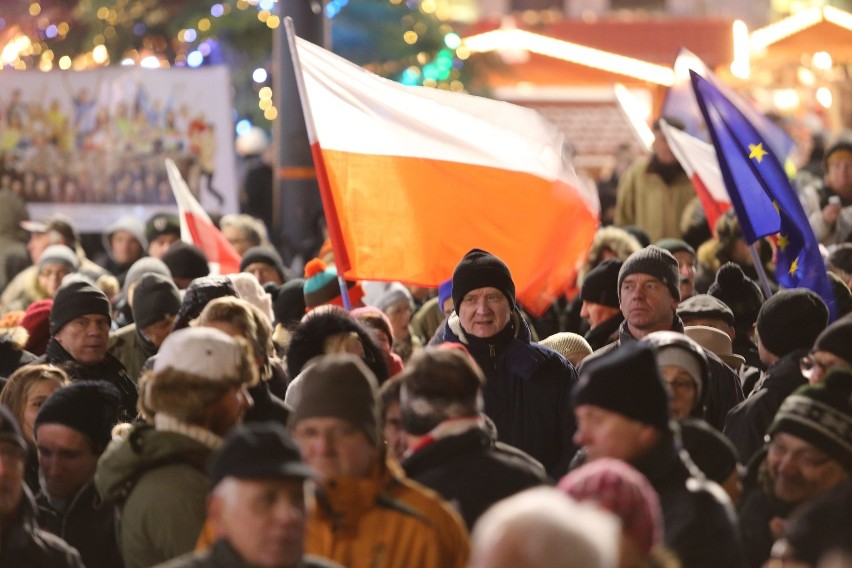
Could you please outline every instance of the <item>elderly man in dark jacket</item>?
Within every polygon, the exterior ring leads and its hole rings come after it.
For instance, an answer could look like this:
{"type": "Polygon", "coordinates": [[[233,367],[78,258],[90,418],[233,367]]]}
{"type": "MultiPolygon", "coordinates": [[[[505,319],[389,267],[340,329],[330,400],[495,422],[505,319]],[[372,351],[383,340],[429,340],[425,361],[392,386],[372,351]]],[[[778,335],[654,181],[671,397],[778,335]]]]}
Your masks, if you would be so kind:
{"type": "Polygon", "coordinates": [[[762,446],[767,430],[783,400],[795,390],[807,382],[800,369],[800,360],[806,355],[826,325],[828,318],[828,309],[820,297],[809,290],[803,289],[780,290],[763,304],[757,319],[758,347],[762,361],[768,366],[763,378],[758,382],[749,397],[730,411],[724,426],[724,433],[736,446],[743,463],[747,463],[762,446]]]}
{"type": "Polygon", "coordinates": [[[455,308],[440,332],[443,342],[463,343],[487,377],[483,392],[485,414],[495,423],[499,440],[523,450],[542,463],[550,476],[555,478],[566,472],[576,450],[570,438],[576,427],[570,405],[570,392],[577,379],[573,366],[555,351],[532,342],[529,328],[521,316],[515,301],[515,286],[508,266],[497,257],[483,250],[473,249],[464,256],[454,270],[452,292],[455,308]]]}
{"type": "Polygon", "coordinates": [[[752,460],[744,483],[745,489],[740,509],[741,525],[749,566],[761,567],[770,555],[770,550],[779,530],[793,510],[827,493],[852,477],[852,369],[841,368],[830,371],[823,384],[803,386],[784,400],[768,430],[770,441],[752,460]]]}
{"type": "Polygon", "coordinates": [[[37,528],[34,499],[23,482],[27,446],[20,429],[14,418],[4,405],[0,405],[0,565],[4,568],[83,568],[79,553],[58,538],[37,528]]]}
{"type": "Polygon", "coordinates": [[[47,363],[62,367],[73,381],[86,380],[106,381],[114,385],[121,394],[122,419],[128,421],[136,416],[138,395],[136,386],[127,374],[123,365],[114,357],[107,352],[110,323],[110,304],[105,294],[85,279],[71,279],[59,287],[54,297],[49,320],[50,337],[45,355],[35,360],[34,364],[47,363]]]}
{"type": "MultiPolygon", "coordinates": [[[[653,244],[633,253],[623,264],[618,275],[618,298],[625,320],[620,327],[618,340],[599,349],[585,359],[579,370],[592,360],[657,331],[669,331],[684,332],[684,325],[675,312],[680,299],[678,262],[671,253],[653,244]]],[[[709,350],[704,349],[709,371],[704,419],[713,427],[721,429],[728,411],[744,399],[738,376],[725,363],[709,350]]]]}
{"type": "Polygon", "coordinates": [[[428,348],[414,355],[398,379],[401,383],[400,406],[403,427],[407,435],[409,450],[401,464],[410,478],[438,492],[445,500],[456,505],[470,530],[485,510],[498,501],[523,490],[546,482],[544,472],[517,455],[503,450],[492,442],[480,413],[482,404],[481,389],[484,382],[484,375],[462,349],[444,348],[428,348]]]}
{"type": "Polygon", "coordinates": [[[652,347],[642,342],[632,342],[583,366],[578,384],[573,395],[578,428],[574,441],[582,447],[588,461],[605,457],[625,460],[646,476],[660,497],[665,529],[665,542],[679,557],[683,566],[694,568],[738,567],[743,565],[743,553],[730,500],[718,485],[706,479],[685,454],[679,451],[678,427],[673,424],[668,393],[660,374],[652,347]]]}

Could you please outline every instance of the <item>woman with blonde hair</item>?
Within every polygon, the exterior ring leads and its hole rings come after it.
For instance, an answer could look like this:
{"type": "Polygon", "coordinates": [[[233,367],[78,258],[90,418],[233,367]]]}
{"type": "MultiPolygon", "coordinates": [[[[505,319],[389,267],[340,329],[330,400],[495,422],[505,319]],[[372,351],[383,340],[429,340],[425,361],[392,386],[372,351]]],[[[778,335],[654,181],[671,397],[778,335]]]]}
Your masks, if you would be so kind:
{"type": "Polygon", "coordinates": [[[21,427],[23,434],[28,446],[28,454],[25,469],[25,477],[27,484],[34,493],[39,491],[38,472],[38,463],[35,444],[34,429],[34,423],[40,407],[54,391],[69,382],[68,376],[61,368],[46,364],[23,366],[13,373],[0,393],[0,403],[8,407],[21,427]]]}

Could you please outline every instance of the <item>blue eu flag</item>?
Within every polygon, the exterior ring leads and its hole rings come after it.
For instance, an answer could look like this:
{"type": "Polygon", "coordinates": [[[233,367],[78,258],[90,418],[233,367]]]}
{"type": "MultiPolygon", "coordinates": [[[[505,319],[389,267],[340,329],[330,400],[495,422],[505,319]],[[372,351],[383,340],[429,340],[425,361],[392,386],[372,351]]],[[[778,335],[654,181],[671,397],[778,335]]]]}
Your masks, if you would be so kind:
{"type": "Polygon", "coordinates": [[[836,314],[834,298],[817,242],[800,202],[779,160],[756,127],[712,84],[691,71],[693,89],[712,139],[723,178],[746,240],[750,245],[763,236],[778,234],[778,243],[776,274],[778,282],[786,288],[800,287],[809,289],[820,295],[827,304],[832,315],[836,314]]]}

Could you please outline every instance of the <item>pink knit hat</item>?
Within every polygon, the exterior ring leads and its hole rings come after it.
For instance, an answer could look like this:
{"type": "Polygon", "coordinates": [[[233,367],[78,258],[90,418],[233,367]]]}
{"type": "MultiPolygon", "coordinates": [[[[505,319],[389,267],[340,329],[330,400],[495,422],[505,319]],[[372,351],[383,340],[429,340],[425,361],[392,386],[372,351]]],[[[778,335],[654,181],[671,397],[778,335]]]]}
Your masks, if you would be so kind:
{"type": "Polygon", "coordinates": [[[663,525],[661,509],[658,496],[648,480],[638,471],[623,461],[609,458],[601,458],[570,472],[559,481],[558,488],[579,501],[595,501],[599,505],[615,514],[621,519],[623,532],[632,538],[647,557],[655,546],[661,543],[663,538],[663,525]]]}
{"type": "Polygon", "coordinates": [[[29,337],[24,349],[34,354],[39,356],[45,353],[48,341],[50,337],[49,326],[49,318],[51,309],[54,301],[50,299],[45,299],[33,303],[25,311],[24,316],[19,325],[25,328],[29,332],[29,337]]]}

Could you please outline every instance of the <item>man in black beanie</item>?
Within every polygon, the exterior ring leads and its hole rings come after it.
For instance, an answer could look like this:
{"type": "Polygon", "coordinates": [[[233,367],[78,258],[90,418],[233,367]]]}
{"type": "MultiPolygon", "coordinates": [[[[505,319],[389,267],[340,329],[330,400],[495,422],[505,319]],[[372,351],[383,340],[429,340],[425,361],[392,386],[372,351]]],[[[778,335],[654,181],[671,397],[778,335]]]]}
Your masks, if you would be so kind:
{"type": "Polygon", "coordinates": [[[797,288],[779,291],[764,303],[757,318],[758,348],[762,361],[768,366],[764,376],[758,381],[749,397],[731,410],[726,419],[723,432],[736,446],[743,463],[747,463],[763,444],[765,433],[783,400],[796,389],[807,382],[801,372],[800,361],[810,350],[819,335],[826,326],[829,314],[826,305],[818,295],[807,289],[797,288]]]}
{"type": "Polygon", "coordinates": [[[695,292],[696,268],[696,250],[684,240],[676,238],[666,238],[657,242],[656,245],[672,254],[678,262],[679,270],[679,281],[680,299],[683,301],[692,296],[695,292]]]}
{"type": "Polygon", "coordinates": [[[717,485],[705,479],[690,460],[679,453],[678,428],[672,421],[669,396],[658,369],[653,348],[643,342],[633,342],[583,365],[578,385],[574,389],[572,402],[577,419],[576,443],[581,446],[587,460],[614,458],[628,462],[646,476],[659,496],[664,522],[665,544],[677,554],[683,566],[713,568],[722,566],[739,567],[743,565],[742,549],[731,504],[717,485]]]}
{"type": "Polygon", "coordinates": [[[774,540],[773,534],[791,512],[848,481],[852,472],[852,369],[838,368],[828,373],[823,383],[801,387],[785,399],[778,410],[767,432],[768,442],[751,462],[744,482],[745,490],[740,512],[741,526],[750,566],[761,566],[768,557],[774,540]]]}
{"type": "MultiPolygon", "coordinates": [[[[625,320],[620,326],[618,340],[603,347],[586,358],[580,366],[581,371],[588,362],[613,351],[628,343],[641,339],[653,332],[666,331],[684,332],[683,323],[676,311],[680,298],[679,283],[680,279],[678,262],[671,253],[655,245],[650,245],[631,254],[623,264],[618,275],[618,294],[620,307],[625,320]]],[[[718,429],[722,428],[727,412],[744,398],[738,377],[724,362],[708,350],[704,349],[709,369],[705,415],[705,420],[718,429]]]]}
{"type": "Polygon", "coordinates": [[[240,271],[253,274],[261,285],[271,282],[278,286],[282,285],[286,280],[285,271],[281,257],[275,250],[267,247],[260,246],[250,248],[243,254],[240,266],[240,271]]]}
{"type": "Polygon", "coordinates": [[[172,279],[156,273],[148,273],[140,278],[130,294],[130,300],[134,322],[110,334],[108,352],[121,361],[132,380],[137,381],[146,361],[156,353],[162,343],[171,331],[181,304],[181,299],[177,288],[172,279]]]}
{"type": "Polygon", "coordinates": [[[76,278],[65,282],[57,291],[54,297],[49,319],[50,338],[44,355],[35,360],[32,364],[48,363],[62,367],[73,381],[92,380],[110,382],[121,392],[122,420],[132,420],[137,414],[136,406],[138,395],[135,384],[130,378],[121,362],[107,352],[110,323],[110,304],[105,294],[84,278],[76,278]]]}
{"type": "Polygon", "coordinates": [[[60,537],[79,551],[86,566],[92,568],[120,567],[123,563],[116,538],[115,512],[111,506],[103,503],[97,493],[93,482],[97,461],[110,441],[112,427],[118,422],[120,395],[113,385],[100,381],[82,381],[58,389],[45,401],[36,418],[34,428],[39,462],[41,491],[36,497],[39,525],[44,529],[60,537]]]}
{"type": "Polygon", "coordinates": [[[162,260],[170,270],[173,280],[178,288],[182,290],[186,289],[194,279],[209,275],[210,271],[207,258],[202,250],[196,246],[182,241],[177,241],[162,255],[162,260]]]}
{"type": "Polygon", "coordinates": [[[47,566],[59,568],[80,568],[84,566],[77,551],[60,539],[38,527],[36,520],[37,505],[24,480],[24,469],[27,458],[27,444],[15,419],[5,405],[0,404],[0,543],[0,565],[4,568],[30,568],[34,566],[47,566]]]}
{"type": "Polygon", "coordinates": [[[437,333],[442,342],[463,343],[486,376],[483,392],[485,414],[494,422],[499,440],[524,451],[542,463],[550,475],[555,478],[565,473],[576,450],[571,440],[575,422],[569,407],[570,390],[576,382],[576,372],[568,361],[551,349],[531,341],[530,329],[521,316],[515,301],[515,286],[509,269],[501,259],[481,249],[472,249],[458,263],[452,276],[452,294],[455,310],[437,333]]]}
{"type": "Polygon", "coordinates": [[[588,321],[590,328],[585,337],[591,347],[595,350],[617,340],[619,327],[625,319],[619,307],[618,292],[618,275],[623,262],[617,259],[608,259],[597,266],[585,275],[580,292],[582,303],[580,316],[588,321]]]}
{"type": "Polygon", "coordinates": [[[844,317],[828,326],[817,338],[810,354],[802,359],[801,366],[803,374],[810,384],[817,384],[822,382],[828,372],[835,368],[852,366],[852,317],[844,317]]]}

